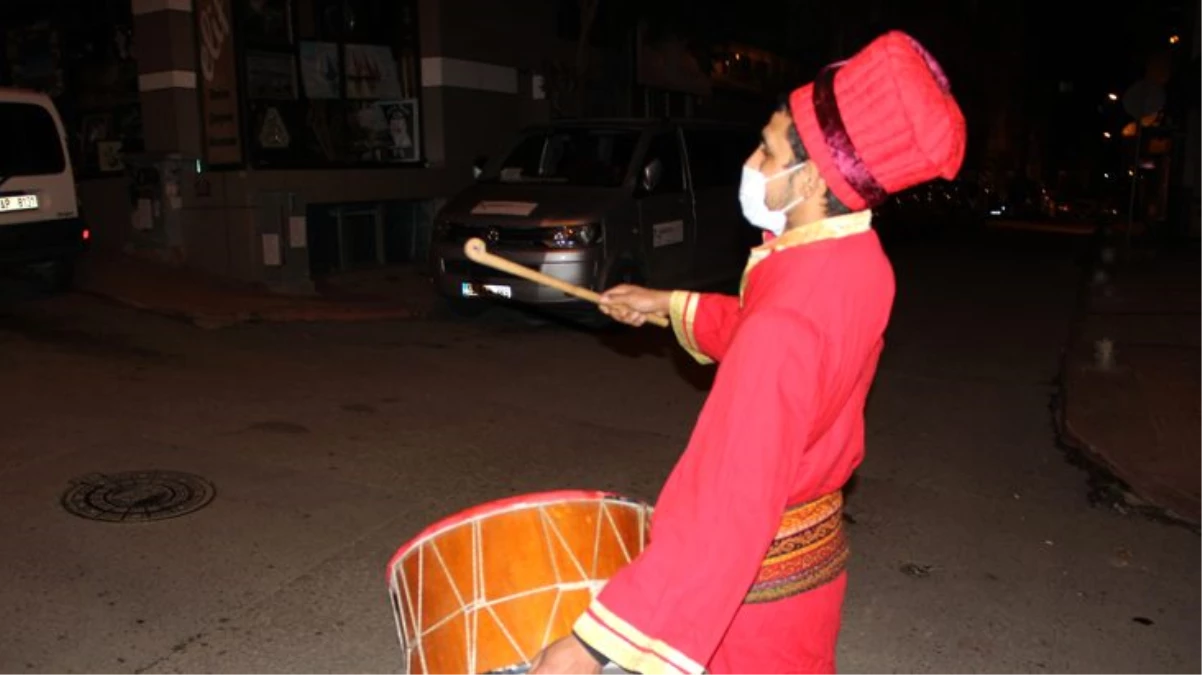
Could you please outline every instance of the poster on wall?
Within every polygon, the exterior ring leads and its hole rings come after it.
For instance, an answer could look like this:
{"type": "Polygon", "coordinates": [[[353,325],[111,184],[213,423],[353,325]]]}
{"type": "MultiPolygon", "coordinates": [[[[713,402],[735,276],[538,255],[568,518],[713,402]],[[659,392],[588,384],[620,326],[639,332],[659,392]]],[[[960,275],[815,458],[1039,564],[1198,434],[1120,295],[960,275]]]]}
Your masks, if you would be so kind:
{"type": "Polygon", "coordinates": [[[194,15],[196,25],[200,70],[198,88],[201,101],[202,126],[204,139],[203,153],[205,161],[210,165],[238,164],[243,160],[243,145],[240,131],[236,65],[230,8],[230,0],[196,0],[194,15]]]}
{"type": "Polygon", "coordinates": [[[259,128],[258,139],[261,147],[273,150],[285,150],[291,145],[291,135],[277,107],[272,106],[267,108],[263,115],[259,128]]]}
{"type": "Polygon", "coordinates": [[[418,161],[420,157],[420,132],[416,99],[357,103],[351,110],[348,121],[353,137],[354,159],[367,162],[401,163],[418,161]]]}
{"type": "Polygon", "coordinates": [[[337,45],[336,43],[302,41],[299,46],[301,72],[305,95],[311,99],[336,99],[341,97],[341,69],[337,45]]]}
{"type": "Polygon", "coordinates": [[[246,55],[247,94],[249,98],[263,100],[295,100],[298,96],[295,63],[292,54],[275,52],[252,52],[246,55]]]}
{"type": "Polygon", "coordinates": [[[377,45],[345,44],[347,99],[396,99],[403,97],[397,70],[397,63],[390,47],[377,45]]]}
{"type": "Polygon", "coordinates": [[[105,172],[114,172],[123,171],[125,167],[122,154],[122,142],[118,140],[116,141],[104,141],[97,143],[98,165],[100,171],[105,172]]]}

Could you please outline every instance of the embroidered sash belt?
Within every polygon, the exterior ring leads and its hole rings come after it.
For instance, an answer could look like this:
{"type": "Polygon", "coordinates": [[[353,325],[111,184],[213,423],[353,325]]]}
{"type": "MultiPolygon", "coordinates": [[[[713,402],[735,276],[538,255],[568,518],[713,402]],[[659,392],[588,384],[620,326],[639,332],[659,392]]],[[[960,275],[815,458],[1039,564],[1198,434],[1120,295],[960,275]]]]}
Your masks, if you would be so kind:
{"type": "Polygon", "coordinates": [[[836,579],[846,566],[849,550],[843,527],[842,511],[843,499],[841,491],[835,491],[812,501],[789,507],[784,514],[778,533],[772,542],[757,577],[745,599],[745,603],[763,603],[790,597],[816,588],[836,579]]]}

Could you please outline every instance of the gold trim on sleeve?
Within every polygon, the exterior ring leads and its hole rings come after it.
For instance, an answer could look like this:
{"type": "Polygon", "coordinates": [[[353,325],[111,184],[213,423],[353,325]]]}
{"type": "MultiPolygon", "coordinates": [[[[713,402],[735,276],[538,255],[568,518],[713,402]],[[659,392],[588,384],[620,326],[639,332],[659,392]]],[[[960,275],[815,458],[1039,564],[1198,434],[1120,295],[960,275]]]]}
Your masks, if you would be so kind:
{"type": "Polygon", "coordinates": [[[701,298],[700,294],[686,291],[673,291],[670,297],[669,312],[674,333],[682,348],[699,363],[707,365],[714,361],[702,352],[697,342],[694,330],[696,317],[701,298]]]}
{"type": "Polygon", "coordinates": [[[668,673],[703,673],[705,668],[669,645],[646,635],[616,615],[595,599],[587,610],[576,622],[572,631],[582,640],[625,670],[647,674],[668,673]]]}

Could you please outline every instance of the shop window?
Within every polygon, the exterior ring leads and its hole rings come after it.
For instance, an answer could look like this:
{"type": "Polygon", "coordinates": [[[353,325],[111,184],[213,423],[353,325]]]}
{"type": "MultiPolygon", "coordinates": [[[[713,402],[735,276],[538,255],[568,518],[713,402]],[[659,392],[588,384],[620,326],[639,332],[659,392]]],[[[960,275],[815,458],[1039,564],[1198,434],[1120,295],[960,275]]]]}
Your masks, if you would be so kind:
{"type": "Polygon", "coordinates": [[[314,168],[338,166],[390,166],[423,163],[416,0],[235,0],[238,8],[240,74],[247,160],[255,167],[314,168]]]}
{"type": "Polygon", "coordinates": [[[143,152],[143,133],[132,38],[132,17],[128,4],[86,3],[71,13],[54,12],[50,7],[29,5],[27,16],[9,17],[0,33],[1,52],[0,84],[36,90],[48,94],[54,101],[64,124],[74,174],[80,179],[121,174],[125,169],[125,155],[143,152]]]}

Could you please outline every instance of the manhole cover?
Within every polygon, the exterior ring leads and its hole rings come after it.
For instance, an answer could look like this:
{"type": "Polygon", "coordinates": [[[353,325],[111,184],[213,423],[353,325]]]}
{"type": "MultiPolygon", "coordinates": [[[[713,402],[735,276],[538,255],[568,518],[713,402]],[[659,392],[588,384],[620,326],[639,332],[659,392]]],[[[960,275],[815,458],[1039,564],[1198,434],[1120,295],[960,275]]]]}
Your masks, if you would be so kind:
{"type": "Polygon", "coordinates": [[[196,475],[170,471],[149,470],[107,474],[91,474],[74,480],[70,489],[63,495],[62,504],[68,512],[87,519],[111,522],[145,522],[173,518],[199,510],[208,504],[215,495],[215,488],[210,482],[196,475]]]}

